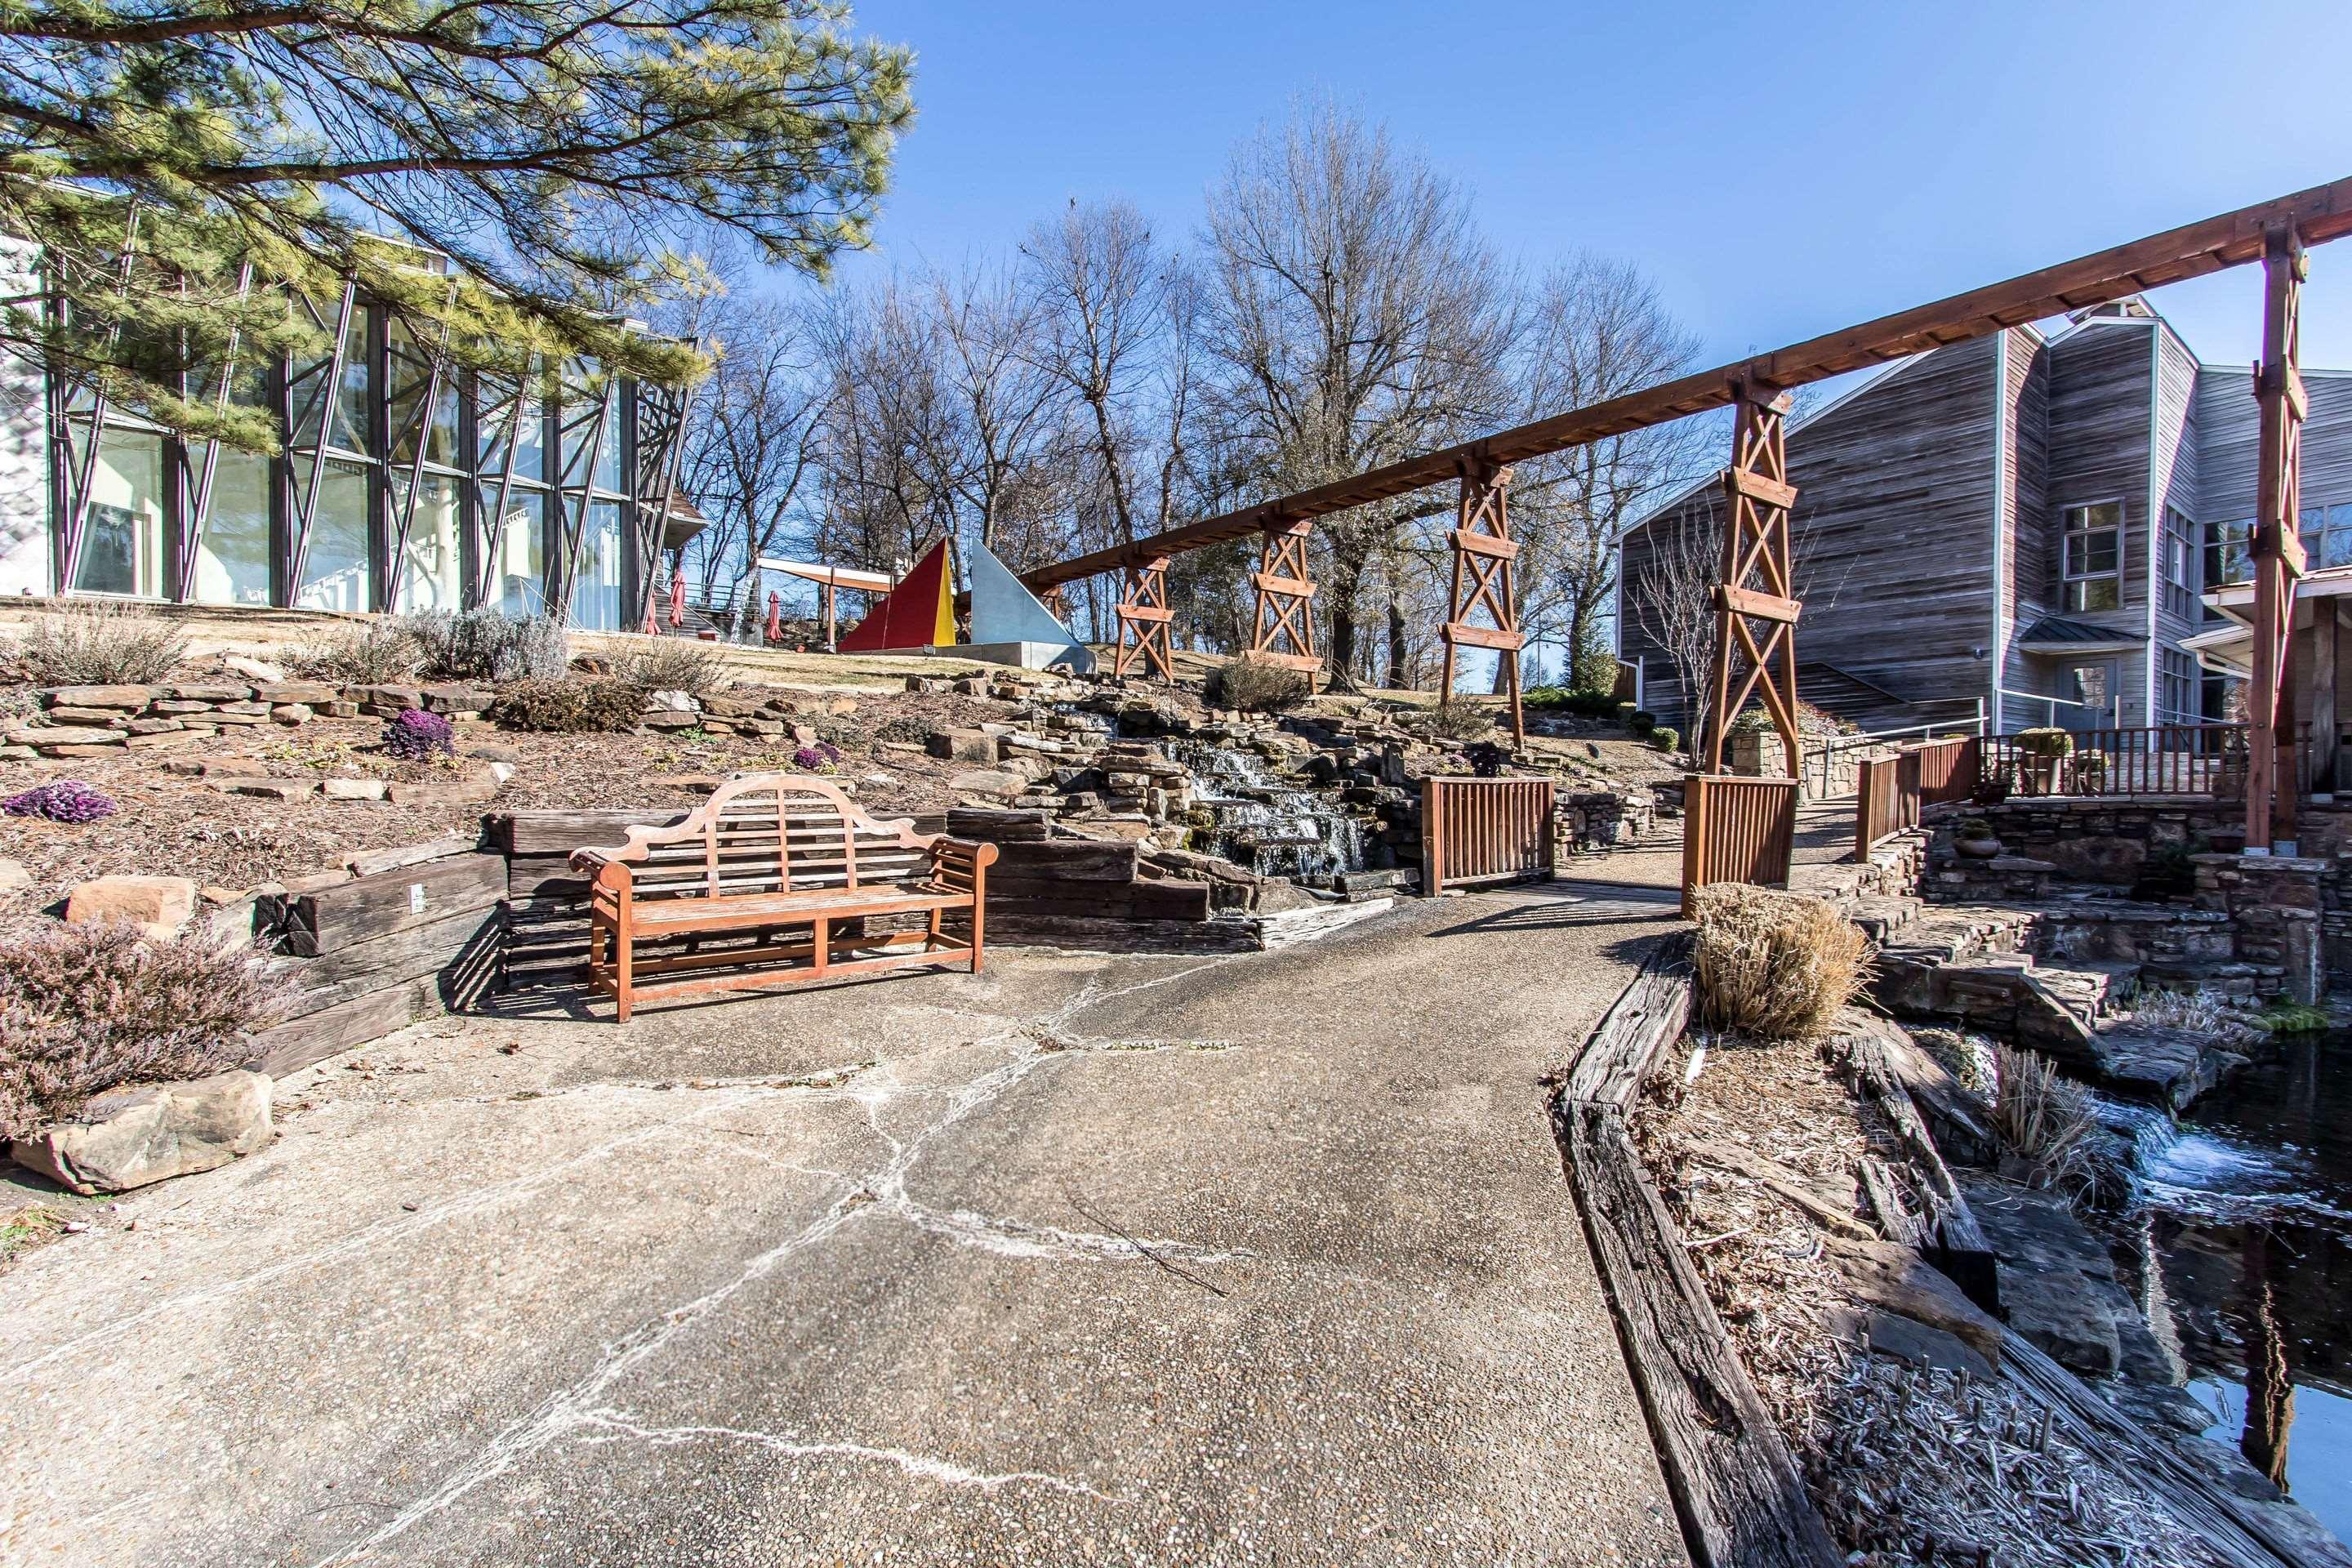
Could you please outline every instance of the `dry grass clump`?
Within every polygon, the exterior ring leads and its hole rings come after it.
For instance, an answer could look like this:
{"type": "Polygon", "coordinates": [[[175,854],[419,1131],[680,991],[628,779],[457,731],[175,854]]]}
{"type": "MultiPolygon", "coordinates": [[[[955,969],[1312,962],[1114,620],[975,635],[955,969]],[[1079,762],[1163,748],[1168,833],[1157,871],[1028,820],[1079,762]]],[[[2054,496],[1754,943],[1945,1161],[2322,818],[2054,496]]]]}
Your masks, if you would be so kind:
{"type": "Polygon", "coordinates": [[[502,689],[487,711],[487,718],[504,729],[550,733],[626,732],[636,729],[645,718],[646,689],[631,682],[611,679],[535,679],[514,683],[502,689]]]}
{"type": "Polygon", "coordinates": [[[167,680],[185,657],[185,645],[177,629],[165,621],[127,607],[100,602],[74,605],[35,620],[19,656],[31,683],[41,687],[119,684],[152,685],[167,680]]]}
{"type": "Polygon", "coordinates": [[[1701,1019],[1708,1025],[1763,1039],[1809,1040],[1819,1037],[1860,991],[1868,976],[1867,942],[1861,931],[1822,900],[1723,882],[1699,889],[1692,905],[1698,929],[1694,949],[1696,991],[1701,1019]]]}
{"type": "Polygon", "coordinates": [[[247,1065],[252,1058],[249,1033],[276,1020],[284,994],[247,952],[220,952],[200,937],[149,942],[127,923],[61,924],[0,945],[0,1137],[22,1137],[71,1111],[90,1097],[124,1084],[192,1078],[247,1065]]]}
{"type": "Polygon", "coordinates": [[[2263,1026],[2223,997],[2209,992],[2185,993],[2163,990],[2141,992],[2131,1003],[2131,1017],[2136,1024],[2199,1034],[2230,1047],[2242,1048],[2264,1037],[2263,1026]]]}
{"type": "Polygon", "coordinates": [[[1313,695],[1312,682],[1307,674],[1246,653],[1230,659],[1210,673],[1203,696],[1211,706],[1268,713],[1295,707],[1313,695]]]}
{"type": "Polygon", "coordinates": [[[428,611],[401,616],[395,624],[420,648],[423,674],[435,679],[495,682],[560,679],[569,668],[569,641],[562,624],[548,616],[513,619],[492,606],[467,612],[428,611]]]}
{"type": "Polygon", "coordinates": [[[728,678],[725,656],[713,645],[679,637],[660,637],[649,641],[614,657],[611,662],[614,678],[648,691],[680,690],[698,697],[719,689],[728,678]]]}
{"type": "Polygon", "coordinates": [[[309,678],[348,685],[374,685],[398,683],[415,675],[424,663],[424,651],[413,635],[396,622],[381,621],[342,628],[324,641],[298,649],[291,660],[298,672],[309,678]]]}
{"type": "Polygon", "coordinates": [[[2030,1184],[2081,1196],[2099,1189],[2105,1174],[2105,1138],[2086,1089],[2063,1077],[2046,1057],[2005,1047],[1996,1047],[1996,1082],[1990,1107],[1995,1129],[2028,1167],[2030,1184]]]}

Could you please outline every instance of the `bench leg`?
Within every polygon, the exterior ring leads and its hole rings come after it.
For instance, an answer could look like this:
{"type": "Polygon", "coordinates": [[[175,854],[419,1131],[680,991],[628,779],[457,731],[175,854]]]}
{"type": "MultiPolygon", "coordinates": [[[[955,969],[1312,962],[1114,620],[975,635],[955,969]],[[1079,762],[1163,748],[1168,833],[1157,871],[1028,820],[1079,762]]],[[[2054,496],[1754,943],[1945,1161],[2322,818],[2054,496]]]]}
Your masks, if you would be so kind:
{"type": "Polygon", "coordinates": [[[812,922],[812,970],[814,974],[823,975],[829,966],[830,921],[824,917],[815,917],[812,922]]]}
{"type": "Polygon", "coordinates": [[[984,916],[982,900],[975,896],[971,908],[971,950],[970,973],[976,974],[982,973],[984,916]]]}
{"type": "Polygon", "coordinates": [[[625,905],[614,932],[616,1022],[625,1023],[630,1019],[633,1006],[634,939],[633,922],[629,920],[627,909],[625,905]]]}

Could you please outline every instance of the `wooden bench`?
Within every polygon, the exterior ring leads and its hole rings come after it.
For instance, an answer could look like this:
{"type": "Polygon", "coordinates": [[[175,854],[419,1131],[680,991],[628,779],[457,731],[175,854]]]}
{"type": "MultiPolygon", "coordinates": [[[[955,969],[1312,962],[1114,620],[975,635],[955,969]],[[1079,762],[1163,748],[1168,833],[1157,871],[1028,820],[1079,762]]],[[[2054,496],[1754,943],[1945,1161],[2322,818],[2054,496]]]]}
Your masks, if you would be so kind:
{"type": "Polygon", "coordinates": [[[857,809],[835,785],[805,775],[760,774],[730,780],[681,823],[630,828],[623,847],[573,850],[571,864],[591,873],[591,989],[612,994],[624,1022],[639,996],[810,984],[843,975],[967,958],[973,973],[982,971],[985,868],[998,858],[996,846],[916,833],[908,820],[877,821],[857,809]],[[925,916],[923,929],[868,935],[867,917],[925,916]],[[970,940],[961,942],[943,929],[944,915],[970,911],[970,940]],[[639,956],[642,943],[662,943],[659,955],[639,956]],[[703,950],[707,937],[725,943],[703,950]]]}

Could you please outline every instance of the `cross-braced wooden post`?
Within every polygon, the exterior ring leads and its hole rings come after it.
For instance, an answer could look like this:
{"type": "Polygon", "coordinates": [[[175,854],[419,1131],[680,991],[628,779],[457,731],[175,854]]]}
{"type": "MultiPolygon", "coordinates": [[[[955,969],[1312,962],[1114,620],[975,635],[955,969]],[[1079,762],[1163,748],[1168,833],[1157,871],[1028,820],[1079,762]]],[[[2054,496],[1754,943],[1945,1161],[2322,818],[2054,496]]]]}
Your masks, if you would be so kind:
{"type": "Polygon", "coordinates": [[[1727,515],[1724,530],[1721,576],[1715,592],[1716,632],[1706,724],[1707,773],[1721,775],[1728,728],[1751,694],[1758,692],[1784,744],[1786,772],[1793,779],[1800,767],[1794,630],[1801,606],[1792,588],[1790,513],[1796,493],[1787,478],[1784,416],[1791,399],[1777,389],[1742,382],[1735,395],[1734,457],[1724,477],[1727,515]],[[1736,688],[1733,684],[1735,661],[1743,667],[1736,688]]]}
{"type": "Polygon", "coordinates": [[[2294,586],[2305,565],[2299,527],[2300,434],[2308,404],[2299,370],[2299,295],[2308,264],[2298,235],[2291,226],[2266,233],[2263,355],[2255,375],[2259,404],[2258,514],[2252,544],[2255,571],[2252,679],[2248,695],[2249,730],[2246,849],[2269,854],[2276,845],[2292,852],[2296,828],[2297,780],[2294,748],[2293,640],[2294,586]]]}
{"type": "Polygon", "coordinates": [[[1519,547],[1509,536],[1507,499],[1511,469],[1490,462],[1466,463],[1461,468],[1456,525],[1449,536],[1453,560],[1448,616],[1440,632],[1444,644],[1441,695],[1451,698],[1460,646],[1486,647],[1496,651],[1507,686],[1510,725],[1516,743],[1525,742],[1518,657],[1524,639],[1517,626],[1512,568],[1519,547]],[[1483,612],[1493,621],[1492,626],[1479,625],[1475,617],[1483,612]]]}
{"type": "Polygon", "coordinates": [[[1276,519],[1263,530],[1260,566],[1253,577],[1255,598],[1252,647],[1253,657],[1307,673],[1311,680],[1323,663],[1316,651],[1312,609],[1317,585],[1308,576],[1307,551],[1311,521],[1286,522],[1276,519]]]}
{"type": "Polygon", "coordinates": [[[1119,635],[1114,669],[1122,679],[1139,658],[1162,680],[1173,680],[1169,631],[1173,614],[1168,605],[1166,573],[1171,558],[1161,555],[1129,562],[1125,568],[1125,589],[1117,609],[1119,635]]]}

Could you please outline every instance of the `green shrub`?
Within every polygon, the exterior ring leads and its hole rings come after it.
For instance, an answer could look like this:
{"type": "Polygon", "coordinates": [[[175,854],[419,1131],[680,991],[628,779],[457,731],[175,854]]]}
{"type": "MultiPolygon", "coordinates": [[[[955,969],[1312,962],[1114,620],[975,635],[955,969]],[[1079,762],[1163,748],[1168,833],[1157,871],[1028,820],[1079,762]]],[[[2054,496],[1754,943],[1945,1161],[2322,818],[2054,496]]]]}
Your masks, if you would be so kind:
{"type": "Polygon", "coordinates": [[[725,657],[715,645],[680,637],[657,637],[635,644],[612,658],[609,665],[613,677],[648,691],[681,690],[697,697],[719,689],[729,677],[725,657]]]}
{"type": "Polygon", "coordinates": [[[202,937],[150,942],[125,922],[58,924],[0,945],[0,1137],[21,1137],[71,1112],[89,1097],[125,1084],[191,1078],[248,1065],[255,1056],[249,1034],[277,1019],[284,1005],[284,992],[246,951],[219,952],[202,937]]]}
{"type": "Polygon", "coordinates": [[[185,657],[185,644],[175,627],[157,617],[131,608],[100,602],[75,604],[34,621],[20,657],[32,684],[43,687],[119,684],[152,685],[167,680],[185,657]]]}
{"type": "Polygon", "coordinates": [[[1627,729],[1637,737],[1649,735],[1657,726],[1655,715],[1645,710],[1636,710],[1627,720],[1627,729]]]}
{"type": "Polygon", "coordinates": [[[1693,952],[1695,987],[1703,1022],[1762,1039],[1809,1040],[1821,1036],[1862,987],[1868,974],[1868,943],[1862,931],[1824,900],[1734,883],[1717,883],[1697,889],[1690,898],[1697,931],[1693,952]]]}
{"type": "Polygon", "coordinates": [[[1657,726],[1649,732],[1649,743],[1656,750],[1666,752],[1672,752],[1680,749],[1681,740],[1678,731],[1672,727],[1657,726]]]}
{"type": "Polygon", "coordinates": [[[415,675],[424,662],[424,652],[414,636],[396,621],[378,621],[341,629],[324,641],[296,650],[290,660],[298,673],[311,679],[348,685],[395,684],[415,675]]]}
{"type": "Polygon", "coordinates": [[[487,713],[491,721],[505,729],[551,733],[625,732],[638,727],[646,713],[646,689],[623,680],[533,679],[513,683],[501,690],[487,713]]]}
{"type": "Polygon", "coordinates": [[[2074,750],[2074,737],[2067,730],[2056,727],[2036,727],[2019,731],[2012,739],[2017,751],[2028,755],[2049,758],[2061,758],[2070,755],[2074,750]]]}
{"type": "Polygon", "coordinates": [[[1244,653],[1228,660],[1210,673],[1203,695],[1211,706],[1247,711],[1268,712],[1294,708],[1312,696],[1312,681],[1307,673],[1244,653]]]}
{"type": "Polygon", "coordinates": [[[1420,710],[1406,721],[1407,726],[1434,740],[1455,742],[1471,742],[1488,737],[1494,730],[1494,714],[1465,701],[1442,700],[1437,705],[1420,710]]]}
{"type": "Polygon", "coordinates": [[[1523,706],[1543,711],[1558,711],[1591,719],[1609,719],[1617,716],[1620,702],[1612,693],[1573,689],[1547,686],[1529,689],[1523,697],[1523,706]]]}
{"type": "Polygon", "coordinates": [[[420,651],[421,674],[430,679],[488,682],[560,679],[569,668],[568,641],[562,623],[546,616],[515,619],[492,607],[467,612],[428,611],[398,617],[394,626],[415,640],[420,651]]]}

